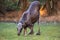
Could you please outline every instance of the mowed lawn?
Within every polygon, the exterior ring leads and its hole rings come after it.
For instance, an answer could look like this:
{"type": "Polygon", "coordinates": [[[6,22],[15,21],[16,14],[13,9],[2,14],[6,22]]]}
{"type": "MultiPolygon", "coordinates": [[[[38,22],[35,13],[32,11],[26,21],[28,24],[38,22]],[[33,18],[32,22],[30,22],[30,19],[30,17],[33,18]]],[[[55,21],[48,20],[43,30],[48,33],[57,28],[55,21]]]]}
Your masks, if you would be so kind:
{"type": "MultiPolygon", "coordinates": [[[[40,24],[40,27],[41,35],[37,36],[39,35],[35,35],[36,34],[38,29],[38,25],[36,23],[34,26],[34,35],[29,35],[24,36],[23,33],[23,31],[20,36],[17,36],[17,24],[13,23],[2,23],[1,21],[0,26],[0,40],[60,40],[60,23],[55,24],[51,23],[47,24],[40,24]]],[[[28,32],[30,31],[28,28],[28,32]]],[[[28,34],[29,33],[27,33],[27,34],[28,34]]]]}

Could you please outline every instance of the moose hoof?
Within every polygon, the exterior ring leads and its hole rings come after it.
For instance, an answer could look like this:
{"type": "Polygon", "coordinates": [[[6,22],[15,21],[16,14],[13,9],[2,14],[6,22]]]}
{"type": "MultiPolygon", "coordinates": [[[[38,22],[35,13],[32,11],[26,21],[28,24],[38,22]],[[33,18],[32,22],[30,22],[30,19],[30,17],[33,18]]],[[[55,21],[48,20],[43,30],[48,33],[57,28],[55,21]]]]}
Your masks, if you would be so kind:
{"type": "Polygon", "coordinates": [[[36,35],[40,35],[40,33],[36,33],[36,35]]]}
{"type": "Polygon", "coordinates": [[[20,36],[20,34],[17,35],[20,36]]]}
{"type": "Polygon", "coordinates": [[[27,35],[31,35],[35,33],[34,32],[31,32],[27,35]]]}

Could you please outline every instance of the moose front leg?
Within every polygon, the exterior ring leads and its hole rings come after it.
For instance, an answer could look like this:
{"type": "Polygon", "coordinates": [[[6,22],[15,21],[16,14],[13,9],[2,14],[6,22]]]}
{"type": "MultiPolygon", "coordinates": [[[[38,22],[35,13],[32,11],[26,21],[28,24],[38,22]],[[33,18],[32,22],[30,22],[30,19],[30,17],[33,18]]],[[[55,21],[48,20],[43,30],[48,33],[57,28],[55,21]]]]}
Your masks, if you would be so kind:
{"type": "Polygon", "coordinates": [[[33,25],[31,25],[30,27],[29,25],[30,31],[29,35],[34,33],[33,29],[33,25]]]}
{"type": "Polygon", "coordinates": [[[27,28],[24,28],[24,36],[26,36],[27,30],[27,28]]]}

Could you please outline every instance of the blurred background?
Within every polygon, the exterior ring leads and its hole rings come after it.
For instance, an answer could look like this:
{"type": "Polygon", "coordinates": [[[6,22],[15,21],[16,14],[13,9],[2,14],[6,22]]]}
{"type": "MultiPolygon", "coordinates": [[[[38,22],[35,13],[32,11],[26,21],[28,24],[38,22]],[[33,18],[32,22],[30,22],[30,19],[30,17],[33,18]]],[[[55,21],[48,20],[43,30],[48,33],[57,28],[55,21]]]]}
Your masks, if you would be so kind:
{"type": "Polygon", "coordinates": [[[36,0],[38,1],[40,1],[41,7],[39,13],[40,11],[40,24],[39,25],[41,26],[38,27],[37,22],[34,26],[34,34],[32,35],[28,35],[28,34],[30,31],[27,27],[27,36],[24,36],[23,34],[23,30],[20,36],[18,38],[17,33],[17,24],[16,24],[19,20],[24,11],[26,11],[28,8],[31,2],[35,1],[35,0],[0,0],[0,40],[60,40],[60,0],[36,0]],[[37,36],[36,34],[38,30],[39,27],[41,28],[40,29],[41,35],[37,36]]]}
{"type": "MultiPolygon", "coordinates": [[[[35,0],[0,0],[0,22],[18,22],[18,21],[25,10],[27,10],[27,9],[32,1],[36,1],[35,0]]],[[[43,22],[60,22],[60,0],[36,0],[39,1],[40,1],[41,5],[42,5],[40,9],[40,21],[43,22]]]]}

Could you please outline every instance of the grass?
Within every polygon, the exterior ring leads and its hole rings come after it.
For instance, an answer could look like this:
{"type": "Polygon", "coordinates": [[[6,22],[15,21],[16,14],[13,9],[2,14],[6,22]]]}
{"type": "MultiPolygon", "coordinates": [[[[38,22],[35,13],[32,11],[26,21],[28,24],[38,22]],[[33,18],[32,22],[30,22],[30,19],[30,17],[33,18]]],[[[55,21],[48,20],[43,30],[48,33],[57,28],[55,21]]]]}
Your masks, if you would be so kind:
{"type": "MultiPolygon", "coordinates": [[[[47,24],[40,24],[40,28],[41,34],[40,36],[34,35],[36,34],[32,35],[23,36],[23,31],[19,37],[17,35],[17,29],[16,31],[17,24],[11,23],[2,23],[1,21],[0,26],[0,40],[60,40],[60,23],[56,24],[51,23],[47,24]]],[[[34,26],[34,32],[36,33],[38,29],[38,25],[36,23],[34,26]]],[[[28,33],[30,31],[28,28],[28,33]]]]}

